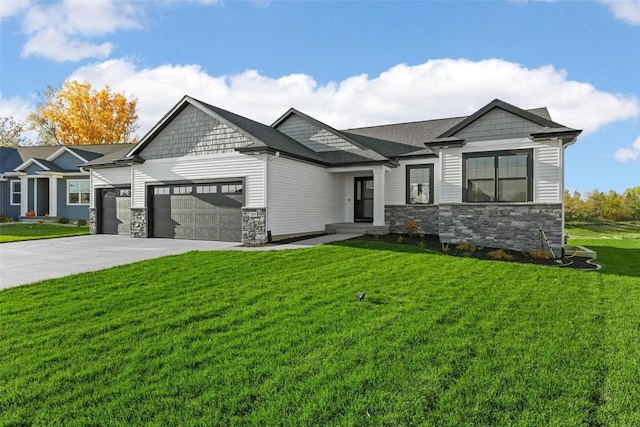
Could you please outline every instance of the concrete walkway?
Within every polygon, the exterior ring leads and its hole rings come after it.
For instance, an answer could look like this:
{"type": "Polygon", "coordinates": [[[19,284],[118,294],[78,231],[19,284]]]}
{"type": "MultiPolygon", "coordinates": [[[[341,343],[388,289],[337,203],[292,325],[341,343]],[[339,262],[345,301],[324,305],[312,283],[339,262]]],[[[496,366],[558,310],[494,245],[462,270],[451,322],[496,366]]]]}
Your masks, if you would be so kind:
{"type": "Polygon", "coordinates": [[[238,242],[225,242],[167,239],[137,239],[126,236],[102,235],[91,235],[0,244],[0,289],[12,287],[47,279],[57,278],[79,273],[94,271],[144,260],[194,251],[231,250],[244,250],[248,251],[293,249],[309,247],[334,241],[349,239],[358,236],[354,234],[335,234],[318,237],[289,244],[254,247],[242,247],[238,242]]]}

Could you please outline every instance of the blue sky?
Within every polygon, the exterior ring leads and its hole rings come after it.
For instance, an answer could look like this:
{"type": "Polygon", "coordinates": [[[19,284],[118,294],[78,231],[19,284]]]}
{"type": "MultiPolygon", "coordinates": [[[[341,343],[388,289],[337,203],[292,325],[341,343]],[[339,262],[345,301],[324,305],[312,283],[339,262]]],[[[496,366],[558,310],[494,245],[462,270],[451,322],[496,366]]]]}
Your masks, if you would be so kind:
{"type": "Polygon", "coordinates": [[[141,136],[185,94],[269,124],[293,106],[337,128],[468,115],[497,97],[523,108],[548,107],[554,120],[585,131],[576,144],[566,150],[566,188],[585,192],[595,189],[620,191],[640,184],[640,1],[542,2],[527,1],[457,2],[245,2],[152,0],[148,1],[78,0],[53,1],[3,0],[0,4],[0,116],[26,117],[38,101],[38,92],[69,79],[89,80],[95,87],[107,86],[138,99],[141,136]]]}

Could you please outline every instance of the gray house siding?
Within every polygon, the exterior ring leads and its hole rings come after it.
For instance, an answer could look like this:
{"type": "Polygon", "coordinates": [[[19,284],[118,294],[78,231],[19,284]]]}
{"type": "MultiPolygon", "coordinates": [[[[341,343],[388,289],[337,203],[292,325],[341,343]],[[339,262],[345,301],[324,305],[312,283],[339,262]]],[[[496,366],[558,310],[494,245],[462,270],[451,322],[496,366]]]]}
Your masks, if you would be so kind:
{"type": "Polygon", "coordinates": [[[8,217],[16,219],[21,215],[19,205],[11,205],[11,184],[12,179],[8,179],[5,181],[0,181],[0,214],[4,215],[8,217]]]}
{"type": "Polygon", "coordinates": [[[43,168],[38,165],[34,163],[25,168],[24,171],[29,175],[35,175],[37,171],[43,171],[43,168]]]}
{"type": "Polygon", "coordinates": [[[70,171],[71,170],[78,171],[78,164],[82,162],[82,161],[72,154],[67,152],[66,152],[56,157],[52,162],[54,163],[62,169],[70,171]]]}
{"type": "Polygon", "coordinates": [[[154,138],[153,143],[144,148],[139,155],[146,160],[190,156],[204,155],[233,152],[235,148],[239,148],[252,143],[250,139],[230,127],[193,106],[189,105],[154,138]]]}
{"type": "Polygon", "coordinates": [[[499,108],[496,108],[491,111],[460,131],[454,136],[470,141],[481,141],[528,137],[533,132],[540,131],[543,127],[499,108]]]}
{"type": "MultiPolygon", "coordinates": [[[[84,219],[89,220],[89,211],[88,209],[89,205],[67,205],[67,183],[68,179],[64,178],[65,179],[58,179],[57,186],[57,199],[58,203],[57,216],[66,218],[72,220],[84,219]]],[[[88,179],[88,177],[75,177],[69,179],[88,179]]]]}

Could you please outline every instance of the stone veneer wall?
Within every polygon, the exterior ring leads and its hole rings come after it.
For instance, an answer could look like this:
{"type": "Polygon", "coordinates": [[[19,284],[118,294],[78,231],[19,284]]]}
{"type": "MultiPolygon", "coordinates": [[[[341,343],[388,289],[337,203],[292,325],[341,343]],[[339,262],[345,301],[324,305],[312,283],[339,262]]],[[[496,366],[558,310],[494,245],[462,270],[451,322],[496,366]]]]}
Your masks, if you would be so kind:
{"type": "Polygon", "coordinates": [[[148,232],[147,228],[148,224],[147,219],[147,212],[146,208],[131,208],[131,223],[130,229],[131,237],[138,238],[144,238],[148,237],[148,232]]]}
{"type": "Polygon", "coordinates": [[[389,227],[389,232],[394,233],[408,233],[404,222],[408,220],[415,221],[418,226],[418,233],[424,234],[437,235],[439,231],[439,205],[385,205],[385,222],[389,227]]]}
{"type": "Polygon", "coordinates": [[[252,208],[242,207],[242,244],[263,244],[268,242],[267,230],[266,229],[266,208],[252,208]]]}
{"type": "Polygon", "coordinates": [[[562,204],[501,204],[489,203],[487,204],[464,204],[440,205],[439,214],[439,234],[441,242],[446,243],[472,242],[479,246],[484,246],[522,251],[530,242],[535,247],[539,247],[540,243],[534,239],[539,229],[542,228],[554,251],[559,257],[563,243],[562,204]]]}
{"type": "Polygon", "coordinates": [[[96,208],[89,208],[89,217],[88,221],[89,229],[91,234],[97,234],[97,212],[96,208]]]}

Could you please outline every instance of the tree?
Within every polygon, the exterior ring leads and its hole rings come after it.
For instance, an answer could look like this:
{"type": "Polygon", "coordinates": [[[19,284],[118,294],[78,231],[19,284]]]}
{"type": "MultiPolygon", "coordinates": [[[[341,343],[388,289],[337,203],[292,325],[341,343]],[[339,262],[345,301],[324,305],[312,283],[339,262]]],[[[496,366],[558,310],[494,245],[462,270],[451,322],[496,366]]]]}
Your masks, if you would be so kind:
{"type": "Polygon", "coordinates": [[[112,93],[108,85],[99,91],[92,88],[90,82],[66,81],[57,89],[50,87],[42,94],[44,100],[38,104],[36,111],[28,116],[30,128],[38,131],[38,138],[40,143],[46,145],[74,145],[124,143],[135,142],[133,134],[137,128],[137,99],[129,99],[121,93],[112,93]]]}
{"type": "Polygon", "coordinates": [[[11,117],[0,117],[0,146],[11,147],[17,147],[26,141],[23,135],[24,129],[24,123],[11,117]]]}

